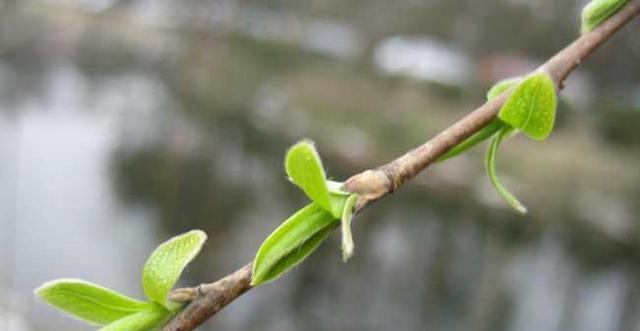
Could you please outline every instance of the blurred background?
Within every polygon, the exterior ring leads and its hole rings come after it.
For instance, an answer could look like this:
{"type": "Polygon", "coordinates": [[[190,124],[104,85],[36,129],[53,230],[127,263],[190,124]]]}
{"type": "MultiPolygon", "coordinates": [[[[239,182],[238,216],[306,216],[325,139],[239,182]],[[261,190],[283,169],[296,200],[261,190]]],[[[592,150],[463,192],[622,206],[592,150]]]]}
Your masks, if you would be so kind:
{"type": "MultiPolygon", "coordinates": [[[[203,252],[189,268],[181,284],[191,285],[214,280],[249,262],[263,239],[285,218],[306,203],[304,195],[286,181],[281,164],[286,148],[304,136],[315,140],[331,177],[337,180],[388,161],[421,143],[482,103],[486,89],[498,79],[528,72],[578,36],[578,12],[586,1],[462,0],[267,0],[5,0],[0,2],[0,331],[94,330],[36,301],[31,291],[45,281],[64,277],[83,278],[141,298],[140,269],[153,247],[175,234],[194,228],[206,230],[210,239],[203,252]]],[[[498,167],[502,179],[531,210],[525,218],[517,215],[500,200],[483,173],[483,147],[428,170],[397,193],[363,212],[353,224],[357,255],[347,264],[342,263],[337,233],[301,266],[276,282],[247,293],[199,329],[204,330],[539,330],[622,331],[640,329],[640,78],[640,21],[635,20],[577,70],[563,91],[556,131],[544,144],[516,136],[500,152],[498,167]]]]}

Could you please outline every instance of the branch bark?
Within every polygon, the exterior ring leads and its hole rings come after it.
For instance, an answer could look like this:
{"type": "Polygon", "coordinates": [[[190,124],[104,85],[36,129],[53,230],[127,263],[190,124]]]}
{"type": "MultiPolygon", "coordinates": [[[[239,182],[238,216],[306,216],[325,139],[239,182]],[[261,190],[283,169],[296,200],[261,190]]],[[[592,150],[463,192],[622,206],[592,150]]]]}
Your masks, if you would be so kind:
{"type": "MultiPolygon", "coordinates": [[[[358,212],[378,200],[390,194],[417,175],[431,164],[440,156],[494,120],[509,95],[504,94],[487,102],[428,141],[390,162],[377,168],[365,171],[353,176],[346,181],[344,189],[361,195],[355,207],[358,212]]],[[[194,288],[177,289],[170,294],[170,299],[190,303],[164,327],[162,331],[186,331],[195,329],[235,299],[252,288],[250,284],[252,263],[248,264],[212,284],[203,284],[194,288]]],[[[629,21],[640,14],[640,0],[636,0],[630,3],[604,23],[594,30],[581,36],[542,65],[537,70],[547,72],[552,78],[558,89],[563,89],[565,80],[574,69],[629,21]]]]}

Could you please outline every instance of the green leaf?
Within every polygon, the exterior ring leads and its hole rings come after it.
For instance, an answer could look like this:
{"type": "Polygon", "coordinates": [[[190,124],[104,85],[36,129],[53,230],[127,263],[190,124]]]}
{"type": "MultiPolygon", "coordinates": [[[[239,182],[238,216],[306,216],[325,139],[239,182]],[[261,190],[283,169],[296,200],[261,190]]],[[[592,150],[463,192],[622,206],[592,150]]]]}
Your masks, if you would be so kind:
{"type": "Polygon", "coordinates": [[[529,137],[536,140],[543,140],[548,137],[553,128],[557,103],[556,93],[554,84],[548,74],[544,73],[537,73],[526,78],[512,93],[501,109],[498,115],[499,119],[523,132],[529,137]]]}
{"type": "Polygon", "coordinates": [[[343,260],[346,262],[353,256],[354,250],[354,246],[352,234],[351,229],[351,221],[353,216],[354,208],[358,197],[356,194],[352,194],[347,200],[344,206],[341,221],[342,243],[343,260]]]}
{"type": "Polygon", "coordinates": [[[487,93],[487,100],[490,100],[500,95],[511,88],[515,86],[522,81],[522,77],[513,77],[511,78],[507,78],[499,81],[495,84],[493,86],[487,93]]]}
{"type": "Polygon", "coordinates": [[[582,21],[581,32],[584,33],[591,31],[604,22],[621,9],[630,0],[594,0],[585,6],[582,12],[582,21]]]}
{"type": "Polygon", "coordinates": [[[301,262],[321,244],[338,222],[337,218],[314,202],[304,207],[286,220],[263,242],[256,255],[253,266],[252,280],[251,285],[256,286],[274,280],[301,262]]]}
{"type": "Polygon", "coordinates": [[[505,127],[496,134],[487,151],[485,159],[485,168],[492,184],[501,197],[512,207],[518,212],[524,215],[527,211],[526,207],[512,194],[502,185],[497,177],[496,166],[496,157],[497,151],[502,141],[511,134],[514,130],[513,128],[505,127]]]}
{"type": "Polygon", "coordinates": [[[291,147],[288,151],[285,160],[285,169],[287,174],[292,182],[301,188],[310,199],[326,210],[333,212],[330,196],[326,180],[326,175],[320,158],[311,140],[304,140],[291,147]]]}
{"type": "Polygon", "coordinates": [[[144,266],[142,280],[143,286],[145,293],[149,299],[171,309],[175,308],[174,304],[168,302],[167,297],[168,293],[173,287],[187,265],[199,252],[207,237],[203,231],[195,230],[172,238],[159,246],[150,256],[144,266]]]}
{"type": "Polygon", "coordinates": [[[35,294],[46,302],[72,315],[88,322],[100,325],[104,325],[124,317],[141,311],[149,307],[150,303],[140,301],[126,296],[95,284],[86,281],[75,279],[61,279],[48,282],[35,290],[35,294]]]}
{"type": "Polygon", "coordinates": [[[345,195],[341,193],[339,194],[334,193],[330,193],[330,199],[332,208],[330,212],[335,217],[333,218],[337,219],[341,217],[346,203],[349,197],[349,195],[345,195]]]}
{"type": "MultiPolygon", "coordinates": [[[[500,119],[496,119],[489,124],[466,139],[462,142],[455,146],[446,153],[438,158],[435,162],[441,162],[447,160],[465,152],[479,143],[487,139],[504,127],[504,123],[500,119]]],[[[517,85],[522,79],[521,77],[514,77],[501,80],[494,85],[487,93],[487,100],[490,100],[500,95],[509,89],[517,85]]]]}
{"type": "Polygon", "coordinates": [[[495,120],[460,143],[441,156],[435,161],[440,162],[447,160],[456,156],[464,152],[473,147],[479,143],[487,139],[497,132],[506,125],[500,119],[495,119],[495,120]]]}
{"type": "Polygon", "coordinates": [[[154,304],[145,310],[116,321],[98,330],[99,331],[146,331],[159,330],[161,326],[167,322],[173,314],[170,311],[157,304],[154,304]]]}

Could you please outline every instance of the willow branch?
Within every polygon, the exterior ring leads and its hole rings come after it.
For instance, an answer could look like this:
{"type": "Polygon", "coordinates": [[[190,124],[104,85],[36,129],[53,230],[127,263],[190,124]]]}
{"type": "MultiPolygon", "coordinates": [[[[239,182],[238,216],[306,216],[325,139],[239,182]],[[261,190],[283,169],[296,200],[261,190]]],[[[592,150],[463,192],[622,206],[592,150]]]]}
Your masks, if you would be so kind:
{"type": "MultiPolygon", "coordinates": [[[[346,181],[344,189],[359,194],[359,199],[356,205],[356,213],[374,202],[390,194],[417,175],[449,150],[487,125],[495,119],[499,110],[508,97],[506,93],[487,102],[425,143],[415,148],[396,159],[380,167],[362,172],[353,176],[346,181]]],[[[162,331],[186,331],[195,329],[235,299],[250,289],[252,262],[214,283],[201,285],[194,288],[177,289],[171,293],[170,299],[190,303],[164,327],[162,331]]],[[[629,21],[640,14],[640,1],[636,0],[629,4],[596,29],[581,36],[542,65],[536,70],[546,72],[550,75],[558,89],[563,89],[565,80],[574,69],[629,21]]]]}

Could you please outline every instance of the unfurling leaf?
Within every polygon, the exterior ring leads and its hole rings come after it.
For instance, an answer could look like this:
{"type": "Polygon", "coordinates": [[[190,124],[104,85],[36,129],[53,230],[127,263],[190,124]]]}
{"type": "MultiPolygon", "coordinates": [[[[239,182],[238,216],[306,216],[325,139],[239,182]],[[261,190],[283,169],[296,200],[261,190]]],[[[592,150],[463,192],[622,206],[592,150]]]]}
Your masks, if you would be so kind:
{"type": "Polygon", "coordinates": [[[496,134],[490,145],[485,157],[485,168],[492,184],[501,197],[512,207],[521,214],[525,214],[527,211],[526,207],[512,194],[502,185],[497,177],[496,168],[496,154],[501,142],[513,132],[513,128],[505,127],[496,134]]]}
{"type": "MultiPolygon", "coordinates": [[[[496,119],[451,149],[440,157],[435,161],[440,162],[450,159],[468,150],[476,145],[492,136],[506,125],[500,119],[496,119]]],[[[490,100],[498,96],[519,83],[523,79],[520,77],[514,77],[501,80],[494,85],[487,93],[487,100],[490,100]]]]}
{"type": "Polygon", "coordinates": [[[173,287],[187,265],[199,252],[207,237],[205,233],[198,230],[194,230],[178,236],[174,237],[157,247],[155,251],[151,254],[144,266],[142,280],[144,291],[149,299],[171,309],[175,308],[175,305],[168,302],[167,297],[168,293],[173,287]]]}
{"type": "Polygon", "coordinates": [[[147,331],[158,330],[172,315],[170,311],[157,304],[153,304],[143,311],[131,315],[118,320],[98,330],[99,331],[147,331]]]}
{"type": "Polygon", "coordinates": [[[503,79],[494,84],[491,89],[487,93],[487,100],[490,100],[500,95],[511,88],[515,86],[522,81],[522,77],[514,77],[510,78],[503,79]]]}
{"type": "Polygon", "coordinates": [[[44,284],[35,291],[36,295],[48,303],[70,314],[88,322],[100,325],[104,325],[132,314],[134,314],[150,307],[151,304],[134,299],[95,284],[86,281],[74,279],[61,279],[48,282],[44,284]]]}
{"type": "Polygon", "coordinates": [[[345,204],[343,209],[343,213],[341,218],[342,248],[343,259],[346,263],[353,255],[354,251],[354,244],[351,229],[351,222],[353,215],[355,205],[358,197],[356,194],[350,195],[345,204]]]}
{"type": "Polygon", "coordinates": [[[501,109],[498,115],[499,119],[511,126],[522,131],[529,137],[536,140],[543,140],[548,137],[553,128],[557,103],[556,93],[554,83],[548,74],[541,72],[529,76],[521,83],[516,88],[512,93],[501,109]]]}
{"type": "Polygon", "coordinates": [[[290,148],[286,155],[285,162],[285,170],[291,181],[302,189],[309,198],[324,209],[333,213],[333,209],[331,201],[325,172],[320,158],[311,140],[303,140],[290,148]]]}
{"type": "Polygon", "coordinates": [[[436,162],[441,162],[447,160],[456,156],[466,151],[481,142],[487,139],[493,135],[506,125],[500,119],[495,119],[489,124],[460,143],[438,158],[436,162]]]}
{"type": "Polygon", "coordinates": [[[300,210],[283,222],[263,243],[259,249],[254,260],[251,285],[256,286],[274,280],[301,262],[320,245],[338,223],[338,219],[314,202],[300,210]]]}
{"type": "Polygon", "coordinates": [[[584,33],[589,32],[604,22],[621,9],[630,0],[594,0],[585,6],[582,12],[582,21],[581,32],[584,33]]]}

